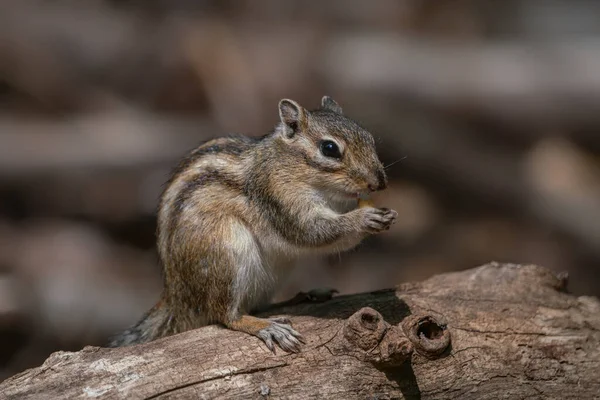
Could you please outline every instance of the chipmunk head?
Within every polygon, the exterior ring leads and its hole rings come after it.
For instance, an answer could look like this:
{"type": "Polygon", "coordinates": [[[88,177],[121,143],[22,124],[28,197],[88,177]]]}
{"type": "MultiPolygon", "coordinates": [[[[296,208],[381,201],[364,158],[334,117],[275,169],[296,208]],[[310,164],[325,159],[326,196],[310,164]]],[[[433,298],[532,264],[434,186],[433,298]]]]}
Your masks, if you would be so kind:
{"type": "Polygon", "coordinates": [[[341,107],[332,98],[324,96],[320,108],[310,112],[292,100],[284,99],[279,102],[279,111],[281,122],[278,131],[284,144],[290,152],[290,156],[298,158],[310,168],[303,178],[315,187],[328,193],[335,197],[348,198],[355,198],[361,193],[386,189],[387,181],[383,166],[377,155],[373,136],[354,121],[344,116],[341,107]]]}

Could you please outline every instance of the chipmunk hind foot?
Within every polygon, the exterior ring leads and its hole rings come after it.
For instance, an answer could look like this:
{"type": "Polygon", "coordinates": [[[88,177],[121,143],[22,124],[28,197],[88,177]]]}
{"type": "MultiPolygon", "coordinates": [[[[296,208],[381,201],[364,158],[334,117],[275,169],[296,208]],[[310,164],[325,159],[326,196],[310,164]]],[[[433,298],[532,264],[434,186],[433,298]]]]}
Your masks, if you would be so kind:
{"type": "Polygon", "coordinates": [[[290,319],[283,317],[266,319],[245,315],[225,325],[231,329],[244,332],[255,336],[261,339],[270,350],[275,354],[275,343],[283,350],[287,352],[299,352],[301,344],[305,343],[302,335],[292,328],[290,319]]]}

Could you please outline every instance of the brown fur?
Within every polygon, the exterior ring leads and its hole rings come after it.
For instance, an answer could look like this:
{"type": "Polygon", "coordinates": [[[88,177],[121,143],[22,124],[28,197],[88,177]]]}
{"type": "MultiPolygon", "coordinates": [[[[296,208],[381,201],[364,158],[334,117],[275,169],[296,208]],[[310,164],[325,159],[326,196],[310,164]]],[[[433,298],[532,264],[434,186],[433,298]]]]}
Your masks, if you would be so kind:
{"type": "Polygon", "coordinates": [[[112,343],[118,345],[142,342],[216,322],[231,328],[259,336],[268,344],[270,340],[264,333],[273,322],[248,316],[249,312],[268,302],[279,282],[289,272],[290,264],[302,254],[318,252],[329,253],[341,251],[356,246],[365,235],[386,230],[395,218],[395,212],[371,207],[357,209],[357,193],[386,188],[386,176],[376,153],[373,136],[355,122],[343,116],[339,105],[329,98],[324,98],[320,109],[310,112],[289,99],[280,101],[280,123],[271,134],[257,139],[240,136],[214,139],[201,145],[180,162],[166,186],[160,201],[158,216],[158,249],[164,273],[164,290],[162,299],[138,324],[112,343]],[[331,140],[340,146],[341,158],[326,157],[320,149],[323,140],[331,140]]]}
{"type": "Polygon", "coordinates": [[[244,332],[251,334],[254,334],[267,327],[271,324],[269,321],[264,319],[251,316],[247,315],[242,315],[239,319],[235,320],[229,322],[227,326],[232,329],[244,332]]]}

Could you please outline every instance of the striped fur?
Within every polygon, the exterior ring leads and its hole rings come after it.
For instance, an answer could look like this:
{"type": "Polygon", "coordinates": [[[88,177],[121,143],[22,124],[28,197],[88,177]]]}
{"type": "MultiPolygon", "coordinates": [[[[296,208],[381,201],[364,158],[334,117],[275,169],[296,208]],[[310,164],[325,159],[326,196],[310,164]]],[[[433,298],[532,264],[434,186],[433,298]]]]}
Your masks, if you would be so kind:
{"type": "Polygon", "coordinates": [[[112,345],[123,345],[142,342],[216,322],[257,335],[256,326],[266,326],[253,319],[252,327],[244,327],[245,315],[267,303],[296,260],[304,254],[340,252],[356,246],[367,233],[386,229],[393,219],[380,209],[356,209],[356,194],[367,191],[369,185],[384,188],[386,183],[385,173],[376,154],[373,137],[355,122],[343,116],[337,103],[324,101],[321,109],[310,112],[291,101],[280,103],[281,122],[271,134],[258,138],[235,136],[215,139],[202,144],[180,162],[167,184],[160,201],[158,216],[157,246],[164,273],[164,289],[162,300],[135,326],[113,341],[112,345]],[[339,160],[333,160],[322,155],[319,146],[322,140],[331,140],[338,144],[344,156],[339,160]]]}

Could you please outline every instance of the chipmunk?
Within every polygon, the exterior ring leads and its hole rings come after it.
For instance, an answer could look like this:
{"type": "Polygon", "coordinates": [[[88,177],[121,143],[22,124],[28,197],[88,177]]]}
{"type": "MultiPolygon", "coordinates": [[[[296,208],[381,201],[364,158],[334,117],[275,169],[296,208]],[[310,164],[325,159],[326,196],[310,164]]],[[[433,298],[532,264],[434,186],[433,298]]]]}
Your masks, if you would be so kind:
{"type": "Polygon", "coordinates": [[[285,351],[299,351],[303,339],[287,318],[264,319],[251,316],[251,312],[268,303],[281,282],[289,273],[295,260],[305,254],[341,252],[356,247],[365,236],[388,230],[398,216],[395,210],[374,207],[368,202],[359,207],[359,198],[370,192],[386,189],[388,179],[376,153],[374,137],[355,122],[342,114],[342,108],[330,97],[324,96],[319,109],[310,112],[292,100],[284,99],[279,102],[280,122],[271,133],[259,138],[233,136],[210,140],[192,151],[175,169],[161,197],[158,213],[157,245],[164,276],[164,289],[161,299],[139,322],[111,342],[112,347],[144,342],[214,323],[259,337],[272,352],[276,344],[285,351]]]}

